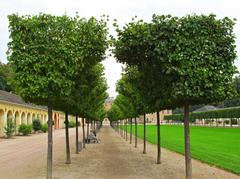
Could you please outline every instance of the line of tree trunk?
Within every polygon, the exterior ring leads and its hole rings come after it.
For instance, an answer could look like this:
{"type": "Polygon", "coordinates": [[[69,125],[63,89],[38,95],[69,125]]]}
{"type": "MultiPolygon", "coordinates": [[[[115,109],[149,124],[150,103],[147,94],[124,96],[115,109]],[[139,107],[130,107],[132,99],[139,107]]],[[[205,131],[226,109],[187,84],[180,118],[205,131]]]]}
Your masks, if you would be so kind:
{"type": "Polygon", "coordinates": [[[126,141],[128,140],[128,136],[127,133],[128,135],[127,129],[128,131],[128,120],[126,118],[126,141]]]}
{"type": "Polygon", "coordinates": [[[69,129],[68,125],[69,123],[68,116],[68,112],[65,112],[65,127],[66,141],[66,162],[64,163],[69,164],[71,164],[70,153],[69,137],[69,129]]]}
{"type": "Polygon", "coordinates": [[[88,140],[89,136],[89,121],[87,120],[85,121],[88,121],[87,126],[87,137],[86,137],[88,140]]]}
{"type": "Polygon", "coordinates": [[[48,179],[52,179],[52,157],[53,159],[52,150],[53,143],[52,136],[52,107],[50,106],[48,106],[48,143],[47,158],[47,174],[46,178],[48,179]]]}
{"type": "Polygon", "coordinates": [[[137,148],[137,118],[135,116],[135,148],[137,148]]]}
{"type": "Polygon", "coordinates": [[[190,144],[190,137],[189,120],[189,105],[185,105],[184,108],[184,129],[185,145],[185,159],[186,175],[186,179],[191,179],[192,177],[192,168],[191,161],[190,144]]]}
{"type": "Polygon", "coordinates": [[[78,126],[79,128],[78,121],[78,114],[76,114],[76,154],[79,154],[79,147],[78,142],[79,144],[78,137],[78,126]]]}
{"type": "Polygon", "coordinates": [[[84,125],[85,121],[84,123],[84,118],[82,118],[82,123],[83,137],[83,148],[85,148],[85,123],[84,125]]]}
{"type": "Polygon", "coordinates": [[[161,143],[160,138],[160,121],[159,112],[157,112],[157,164],[160,164],[161,162],[161,144],[160,141],[161,143]]]}
{"type": "Polygon", "coordinates": [[[144,130],[143,143],[143,154],[146,154],[146,115],[144,112],[144,122],[143,120],[144,124],[144,130]]]}
{"type": "Polygon", "coordinates": [[[132,117],[130,120],[130,144],[132,144],[132,117]]]}

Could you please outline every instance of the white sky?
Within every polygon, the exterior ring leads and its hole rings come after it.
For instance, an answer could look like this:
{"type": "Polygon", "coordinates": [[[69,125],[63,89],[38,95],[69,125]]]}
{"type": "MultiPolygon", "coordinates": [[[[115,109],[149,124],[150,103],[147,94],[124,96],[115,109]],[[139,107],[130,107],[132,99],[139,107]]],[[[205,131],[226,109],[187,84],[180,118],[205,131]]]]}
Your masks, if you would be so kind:
{"type": "MultiPolygon", "coordinates": [[[[8,24],[7,15],[18,12],[20,14],[38,14],[39,12],[50,13],[56,15],[61,15],[65,13],[69,15],[73,15],[78,11],[80,16],[88,18],[88,17],[93,16],[99,17],[103,14],[109,15],[111,20],[112,19],[116,18],[121,25],[130,21],[133,16],[137,15],[139,19],[150,20],[153,13],[158,14],[169,14],[177,16],[181,16],[194,13],[199,14],[206,14],[212,13],[216,14],[219,19],[226,16],[236,18],[237,22],[235,26],[235,32],[237,39],[237,48],[238,58],[240,54],[240,1],[236,0],[37,0],[0,0],[0,61],[6,63],[7,61],[6,54],[8,38],[8,24]]],[[[121,64],[118,64],[113,57],[110,57],[103,62],[105,69],[105,75],[107,79],[109,87],[108,92],[111,96],[116,96],[115,87],[115,83],[121,76],[121,64]]],[[[239,69],[240,66],[240,61],[237,59],[236,64],[239,69]]],[[[113,27],[110,27],[110,33],[113,33],[113,27]]]]}

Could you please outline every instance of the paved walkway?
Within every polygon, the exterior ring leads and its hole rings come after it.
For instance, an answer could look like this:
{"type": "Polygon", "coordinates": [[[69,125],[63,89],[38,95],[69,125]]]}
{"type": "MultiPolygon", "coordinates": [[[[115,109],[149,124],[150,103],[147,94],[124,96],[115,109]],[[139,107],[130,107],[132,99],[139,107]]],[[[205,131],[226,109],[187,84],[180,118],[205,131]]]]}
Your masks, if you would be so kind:
{"type": "MultiPolygon", "coordinates": [[[[33,179],[37,177],[40,171],[45,170],[46,166],[47,152],[47,133],[43,134],[34,134],[30,136],[16,136],[11,139],[0,139],[0,179],[33,179]]],[[[53,135],[53,152],[54,166],[56,161],[64,163],[65,153],[65,132],[64,128],[59,130],[54,130],[53,135]]],[[[69,129],[71,146],[73,146],[75,141],[75,129],[69,129]]]]}
{"type": "MultiPolygon", "coordinates": [[[[105,179],[133,179],[155,178],[174,179],[181,179],[185,178],[184,163],[184,156],[167,150],[162,149],[162,164],[155,164],[156,158],[156,145],[154,145],[147,143],[147,154],[142,154],[142,141],[139,140],[138,148],[134,148],[133,144],[131,145],[122,138],[113,129],[108,126],[104,126],[98,134],[98,138],[102,139],[100,144],[88,144],[84,150],[79,154],[72,154],[72,164],[68,165],[64,164],[63,159],[59,159],[55,161],[53,174],[55,178],[67,179],[78,178],[105,179]]],[[[240,178],[240,177],[225,171],[194,160],[193,161],[193,179],[223,179],[225,178],[230,179],[240,178]]],[[[43,169],[39,174],[38,178],[44,178],[45,172],[43,169]]],[[[74,152],[74,145],[70,151],[74,152]]]]}

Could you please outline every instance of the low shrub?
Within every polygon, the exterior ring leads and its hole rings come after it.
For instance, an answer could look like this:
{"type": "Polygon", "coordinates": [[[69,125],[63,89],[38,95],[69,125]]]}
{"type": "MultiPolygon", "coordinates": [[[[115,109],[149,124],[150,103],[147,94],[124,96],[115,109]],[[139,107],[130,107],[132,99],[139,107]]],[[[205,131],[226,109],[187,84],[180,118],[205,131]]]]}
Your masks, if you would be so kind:
{"type": "Polygon", "coordinates": [[[69,121],[68,126],[70,128],[72,128],[76,126],[76,123],[73,121],[69,121]]]}
{"type": "Polygon", "coordinates": [[[12,118],[8,118],[7,120],[7,124],[4,128],[4,133],[6,134],[7,138],[11,138],[13,136],[15,129],[15,127],[14,122],[12,118]]]}
{"type": "Polygon", "coordinates": [[[48,130],[48,124],[46,123],[42,125],[41,130],[42,132],[46,133],[48,130]]]}
{"type": "Polygon", "coordinates": [[[41,130],[42,126],[42,125],[39,119],[34,119],[32,123],[32,127],[34,131],[38,131],[41,130]]]}
{"type": "Polygon", "coordinates": [[[32,131],[32,126],[31,125],[21,124],[19,127],[18,131],[20,131],[18,132],[24,135],[24,136],[29,135],[32,131]]]}

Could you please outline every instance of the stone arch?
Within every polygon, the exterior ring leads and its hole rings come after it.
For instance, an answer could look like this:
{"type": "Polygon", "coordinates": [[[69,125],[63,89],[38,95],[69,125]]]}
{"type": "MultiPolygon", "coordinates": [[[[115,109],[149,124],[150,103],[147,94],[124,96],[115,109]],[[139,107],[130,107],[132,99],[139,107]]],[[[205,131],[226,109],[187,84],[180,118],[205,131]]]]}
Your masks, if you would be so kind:
{"type": "Polygon", "coordinates": [[[44,115],[44,123],[47,123],[47,115],[44,115]]]}
{"type": "Polygon", "coordinates": [[[36,118],[36,114],[34,112],[32,115],[32,120],[35,120],[36,118]]]}
{"type": "Polygon", "coordinates": [[[40,120],[43,125],[44,123],[44,121],[43,114],[40,115],[40,120]]]}
{"type": "Polygon", "coordinates": [[[15,126],[18,127],[21,123],[20,117],[20,113],[17,111],[16,111],[14,116],[15,122],[15,126]]]}
{"type": "Polygon", "coordinates": [[[25,112],[22,112],[21,117],[21,124],[27,124],[26,117],[26,116],[25,112]]]}
{"type": "Polygon", "coordinates": [[[31,114],[29,112],[27,115],[27,124],[32,124],[31,114]]]}
{"type": "Polygon", "coordinates": [[[13,113],[10,109],[7,113],[7,118],[13,118],[13,113]]]}
{"type": "Polygon", "coordinates": [[[41,114],[37,113],[37,119],[39,119],[41,121],[40,115],[41,114]]]}
{"type": "Polygon", "coordinates": [[[4,134],[4,128],[5,124],[4,115],[4,110],[0,109],[0,136],[3,136],[4,134]]]}

